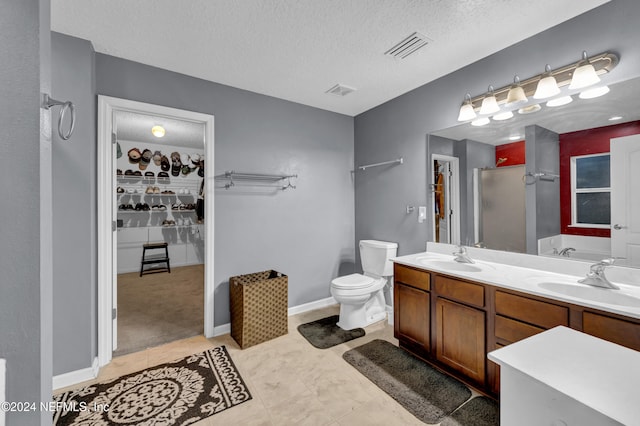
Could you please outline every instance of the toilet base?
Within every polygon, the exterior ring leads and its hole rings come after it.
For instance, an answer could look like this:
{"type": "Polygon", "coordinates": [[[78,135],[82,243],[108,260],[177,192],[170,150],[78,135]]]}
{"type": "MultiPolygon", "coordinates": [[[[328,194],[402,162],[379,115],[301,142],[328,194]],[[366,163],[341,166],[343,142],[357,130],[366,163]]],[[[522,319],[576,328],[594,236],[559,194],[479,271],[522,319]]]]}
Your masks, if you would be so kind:
{"type": "Polygon", "coordinates": [[[374,323],[386,319],[386,310],[384,300],[384,296],[380,290],[368,301],[363,304],[354,304],[340,303],[340,309],[339,320],[337,325],[344,330],[351,330],[357,328],[363,328],[374,323]]]}

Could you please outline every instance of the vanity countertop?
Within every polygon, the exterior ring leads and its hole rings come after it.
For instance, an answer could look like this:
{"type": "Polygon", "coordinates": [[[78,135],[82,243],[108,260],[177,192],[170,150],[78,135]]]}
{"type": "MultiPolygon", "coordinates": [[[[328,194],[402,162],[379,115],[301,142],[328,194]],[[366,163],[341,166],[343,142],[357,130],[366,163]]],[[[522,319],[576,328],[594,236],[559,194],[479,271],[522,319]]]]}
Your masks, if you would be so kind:
{"type": "Polygon", "coordinates": [[[640,381],[640,370],[630,367],[640,364],[640,353],[635,351],[565,327],[559,326],[489,353],[488,358],[504,367],[510,367],[558,391],[624,425],[638,424],[637,394],[637,386],[640,381]]]}
{"type": "MultiPolygon", "coordinates": [[[[592,308],[633,318],[640,319],[640,285],[626,284],[611,280],[619,286],[620,290],[605,289],[577,283],[584,275],[579,276],[546,271],[542,269],[519,266],[475,259],[471,256],[475,263],[471,264],[454,262],[453,256],[430,251],[392,258],[393,262],[414,267],[517,291],[592,308]]],[[[584,267],[588,270],[588,264],[584,267]]]]}

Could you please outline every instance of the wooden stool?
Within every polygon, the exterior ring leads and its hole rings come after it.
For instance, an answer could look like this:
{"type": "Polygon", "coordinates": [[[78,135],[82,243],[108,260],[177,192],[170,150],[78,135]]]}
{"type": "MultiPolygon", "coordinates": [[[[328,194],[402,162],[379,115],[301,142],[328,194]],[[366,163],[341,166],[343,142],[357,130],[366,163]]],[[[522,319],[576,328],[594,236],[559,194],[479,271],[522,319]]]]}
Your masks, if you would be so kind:
{"type": "Polygon", "coordinates": [[[166,272],[170,273],[170,261],[168,251],[168,242],[159,242],[157,243],[147,243],[143,244],[143,252],[141,261],[140,276],[146,273],[166,272]],[[147,250],[159,250],[164,248],[164,253],[152,254],[147,255],[147,250]],[[166,264],[166,266],[157,266],[146,269],[143,267],[149,264],[166,264]]]}

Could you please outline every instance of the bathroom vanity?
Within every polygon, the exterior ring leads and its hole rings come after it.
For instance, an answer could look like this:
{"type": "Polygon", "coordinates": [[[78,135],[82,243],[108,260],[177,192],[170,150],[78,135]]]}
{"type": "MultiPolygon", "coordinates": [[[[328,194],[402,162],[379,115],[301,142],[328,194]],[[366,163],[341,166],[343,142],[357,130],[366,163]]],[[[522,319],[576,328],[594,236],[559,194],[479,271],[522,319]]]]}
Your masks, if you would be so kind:
{"type": "Polygon", "coordinates": [[[394,333],[401,347],[455,376],[489,395],[498,396],[500,388],[500,367],[487,359],[487,353],[560,325],[568,327],[638,351],[640,347],[640,286],[623,285],[621,290],[610,290],[580,285],[576,281],[582,277],[548,272],[541,270],[483,261],[470,264],[454,262],[452,256],[427,252],[394,259],[394,333]]]}

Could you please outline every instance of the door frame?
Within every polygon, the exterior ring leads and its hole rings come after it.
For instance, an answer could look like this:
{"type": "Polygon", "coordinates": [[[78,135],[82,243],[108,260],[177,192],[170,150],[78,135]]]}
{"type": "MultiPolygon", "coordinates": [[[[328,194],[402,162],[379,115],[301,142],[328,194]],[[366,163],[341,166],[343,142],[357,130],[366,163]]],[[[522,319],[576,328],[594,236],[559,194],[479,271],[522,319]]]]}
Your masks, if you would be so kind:
{"type": "Polygon", "coordinates": [[[97,307],[98,331],[98,363],[100,368],[111,361],[113,352],[113,287],[117,281],[116,261],[116,248],[113,242],[115,215],[114,190],[115,186],[113,148],[112,137],[115,111],[133,112],[190,121],[204,124],[205,130],[204,150],[206,166],[205,171],[205,226],[204,319],[204,336],[209,338],[214,336],[214,296],[215,292],[214,269],[214,142],[214,116],[201,113],[113,97],[98,95],[97,173],[98,221],[98,263],[97,267],[98,279],[97,307]]]}
{"type": "MultiPolygon", "coordinates": [[[[450,195],[449,205],[452,212],[450,224],[451,230],[451,239],[450,244],[460,245],[460,190],[459,167],[459,158],[440,154],[432,154],[429,166],[430,174],[431,188],[435,188],[435,174],[433,168],[434,161],[445,161],[449,163],[451,168],[450,191],[450,195]]],[[[433,199],[431,205],[431,223],[433,240],[435,240],[435,224],[436,218],[432,208],[433,204],[433,199]]],[[[432,190],[431,194],[434,194],[432,190]]]]}

